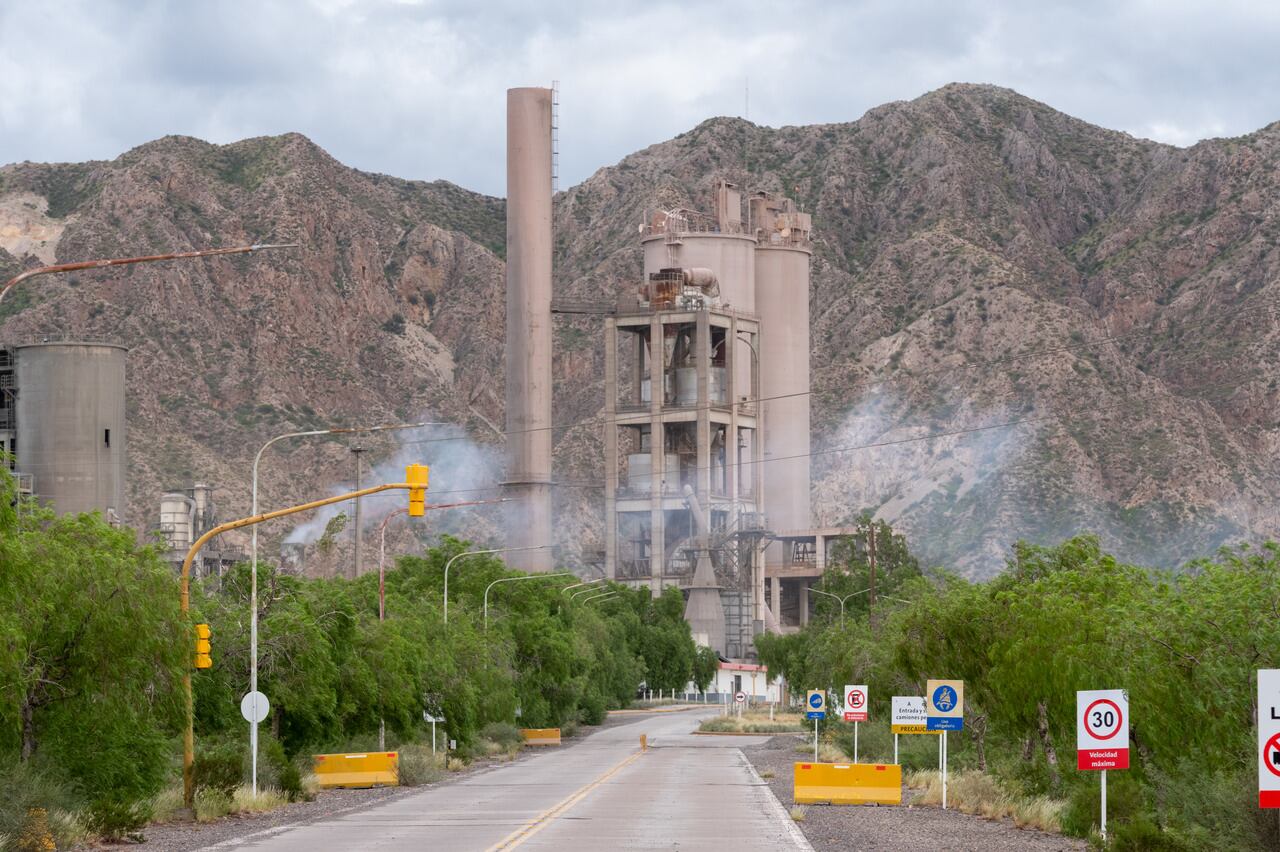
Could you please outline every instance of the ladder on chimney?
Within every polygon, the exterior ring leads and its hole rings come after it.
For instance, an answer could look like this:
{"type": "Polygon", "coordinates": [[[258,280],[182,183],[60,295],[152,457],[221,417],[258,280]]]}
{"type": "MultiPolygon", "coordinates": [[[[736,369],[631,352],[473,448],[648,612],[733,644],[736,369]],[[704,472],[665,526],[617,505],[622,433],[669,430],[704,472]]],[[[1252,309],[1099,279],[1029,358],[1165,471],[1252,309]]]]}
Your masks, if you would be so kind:
{"type": "Polygon", "coordinates": [[[552,96],[551,137],[551,155],[552,193],[557,192],[559,188],[559,137],[558,133],[559,117],[559,85],[558,80],[552,80],[552,96]]]}

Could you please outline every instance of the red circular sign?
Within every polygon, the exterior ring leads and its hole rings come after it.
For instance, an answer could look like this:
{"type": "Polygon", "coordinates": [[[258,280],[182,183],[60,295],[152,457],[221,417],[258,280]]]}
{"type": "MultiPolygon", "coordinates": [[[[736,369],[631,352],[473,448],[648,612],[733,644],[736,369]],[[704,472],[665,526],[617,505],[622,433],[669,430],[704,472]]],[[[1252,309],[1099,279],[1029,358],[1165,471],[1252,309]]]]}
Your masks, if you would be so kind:
{"type": "Polygon", "coordinates": [[[851,690],[847,697],[847,702],[850,707],[859,708],[865,703],[865,696],[860,690],[851,690]]]}
{"type": "Polygon", "coordinates": [[[1099,699],[1089,704],[1084,713],[1084,724],[1086,732],[1091,736],[1099,740],[1107,740],[1117,735],[1123,726],[1124,722],[1122,712],[1116,703],[1108,699],[1099,699]],[[1114,715],[1114,719],[1109,732],[1103,733],[1111,720],[1106,717],[1114,715]],[[1101,709],[1095,712],[1099,705],[1105,705],[1111,709],[1101,709]]]}
{"type": "Polygon", "coordinates": [[[1274,761],[1268,759],[1268,754],[1275,752],[1280,752],[1280,732],[1274,735],[1264,744],[1262,752],[1263,763],[1270,772],[1275,775],[1280,776],[1280,766],[1274,761]]]}

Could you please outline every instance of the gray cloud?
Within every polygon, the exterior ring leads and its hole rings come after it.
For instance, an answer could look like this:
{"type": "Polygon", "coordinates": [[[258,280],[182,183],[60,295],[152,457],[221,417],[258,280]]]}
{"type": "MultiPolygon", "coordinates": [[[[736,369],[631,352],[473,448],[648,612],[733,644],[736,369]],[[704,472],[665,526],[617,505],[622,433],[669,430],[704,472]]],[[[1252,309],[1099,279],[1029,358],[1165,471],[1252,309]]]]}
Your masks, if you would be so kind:
{"type": "Polygon", "coordinates": [[[123,0],[0,1],[0,162],[105,159],[161,135],[180,132],[218,142],[297,130],[352,166],[412,178],[443,178],[490,194],[503,194],[504,88],[562,81],[562,185],[569,185],[641,147],[670,137],[713,115],[742,115],[748,78],[751,120],[772,126],[849,121],[882,102],[911,98],[951,81],[1002,84],[1094,123],[1185,146],[1207,136],[1243,134],[1280,118],[1280,66],[1273,58],[1280,37],[1280,5],[1237,2],[1199,3],[1145,0],[1071,3],[980,2],[761,2],[711,3],[463,2],[456,0],[334,0],[197,3],[123,0]]]}

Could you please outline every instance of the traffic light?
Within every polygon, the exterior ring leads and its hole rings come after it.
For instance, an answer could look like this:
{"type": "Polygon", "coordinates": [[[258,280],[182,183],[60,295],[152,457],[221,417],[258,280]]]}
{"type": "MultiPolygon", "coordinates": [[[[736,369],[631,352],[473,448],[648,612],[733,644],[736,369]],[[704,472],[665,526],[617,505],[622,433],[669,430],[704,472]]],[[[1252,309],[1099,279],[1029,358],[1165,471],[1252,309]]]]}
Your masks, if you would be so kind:
{"type": "Polygon", "coordinates": [[[195,633],[196,637],[194,666],[198,669],[206,669],[212,667],[211,650],[210,642],[211,632],[208,624],[202,623],[195,625],[195,633]]]}
{"type": "Polygon", "coordinates": [[[409,490],[409,506],[408,515],[417,517],[425,514],[425,492],[428,486],[429,469],[426,465],[412,464],[406,467],[406,476],[405,481],[411,486],[409,490]]]}

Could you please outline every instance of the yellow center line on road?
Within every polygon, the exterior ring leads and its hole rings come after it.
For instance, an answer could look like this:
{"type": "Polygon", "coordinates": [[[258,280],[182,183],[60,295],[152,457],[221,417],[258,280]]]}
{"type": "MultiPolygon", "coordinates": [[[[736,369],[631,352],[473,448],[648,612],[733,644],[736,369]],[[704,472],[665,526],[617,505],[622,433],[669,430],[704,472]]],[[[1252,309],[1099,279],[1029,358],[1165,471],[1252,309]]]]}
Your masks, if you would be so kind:
{"type": "Polygon", "coordinates": [[[528,823],[489,848],[487,852],[513,849],[523,843],[583,799],[604,782],[644,754],[644,750],[633,753],[593,781],[578,790],[551,808],[541,813],[528,823]]]}

